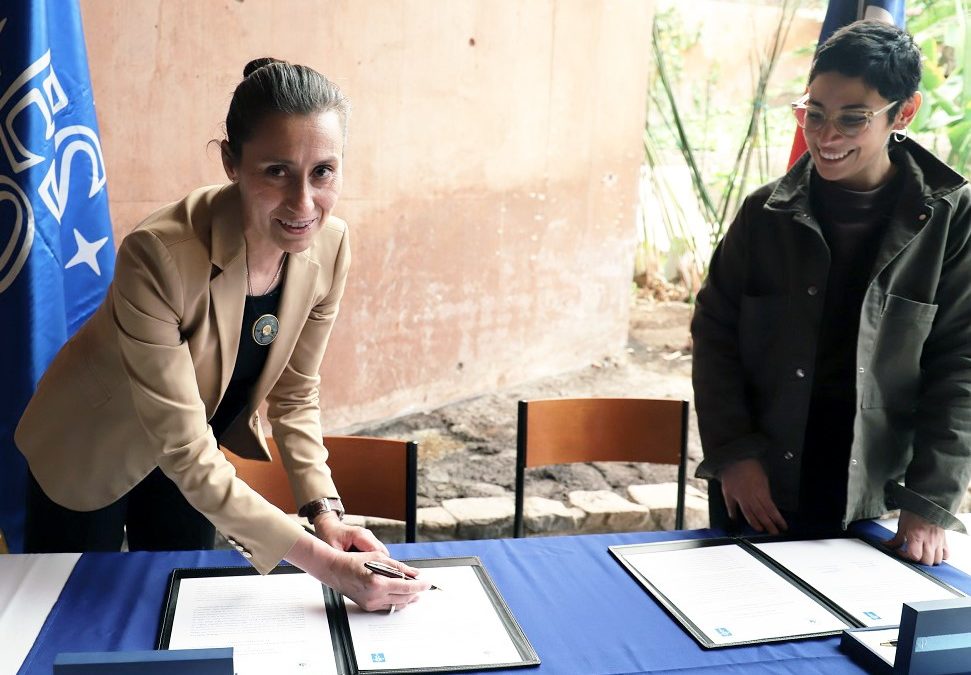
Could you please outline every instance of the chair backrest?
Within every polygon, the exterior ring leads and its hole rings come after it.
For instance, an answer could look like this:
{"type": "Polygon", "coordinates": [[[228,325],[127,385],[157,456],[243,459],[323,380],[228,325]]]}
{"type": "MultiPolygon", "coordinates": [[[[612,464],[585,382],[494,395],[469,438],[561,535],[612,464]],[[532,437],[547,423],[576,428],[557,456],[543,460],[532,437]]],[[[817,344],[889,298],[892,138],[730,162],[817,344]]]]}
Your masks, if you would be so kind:
{"type": "Polygon", "coordinates": [[[401,520],[405,522],[405,542],[416,542],[417,514],[417,443],[409,441],[368,437],[344,436],[329,436],[324,438],[324,443],[330,452],[328,462],[346,510],[351,513],[401,520]]]}
{"type": "Polygon", "coordinates": [[[645,462],[678,465],[678,485],[676,528],[683,528],[687,452],[688,402],[680,400],[620,398],[566,398],[526,401],[520,401],[518,411],[516,498],[514,521],[514,536],[523,537],[523,513],[525,468],[552,464],[599,461],[645,462]]]}
{"type": "MultiPolygon", "coordinates": [[[[410,441],[368,437],[342,436],[328,436],[322,439],[329,452],[328,463],[345,507],[348,513],[401,520],[405,522],[405,541],[412,542],[416,541],[417,518],[417,444],[410,441]]],[[[243,459],[227,451],[226,456],[236,468],[238,476],[270,502],[288,513],[296,513],[298,509],[275,441],[269,436],[267,442],[272,458],[271,462],[243,459]]]]}

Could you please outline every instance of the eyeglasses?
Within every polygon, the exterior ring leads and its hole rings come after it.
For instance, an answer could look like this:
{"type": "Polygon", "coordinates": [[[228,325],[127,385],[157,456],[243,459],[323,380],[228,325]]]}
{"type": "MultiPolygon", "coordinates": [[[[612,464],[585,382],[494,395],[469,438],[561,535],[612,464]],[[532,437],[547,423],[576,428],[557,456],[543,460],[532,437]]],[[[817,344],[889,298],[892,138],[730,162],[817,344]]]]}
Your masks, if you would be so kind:
{"type": "Polygon", "coordinates": [[[831,120],[835,129],[841,134],[848,137],[854,137],[862,133],[867,129],[874,118],[890,110],[899,101],[894,101],[877,111],[861,110],[843,111],[831,116],[826,115],[820,108],[808,104],[809,95],[808,93],[791,104],[797,123],[801,127],[811,132],[818,132],[824,127],[827,121],[831,120]]]}

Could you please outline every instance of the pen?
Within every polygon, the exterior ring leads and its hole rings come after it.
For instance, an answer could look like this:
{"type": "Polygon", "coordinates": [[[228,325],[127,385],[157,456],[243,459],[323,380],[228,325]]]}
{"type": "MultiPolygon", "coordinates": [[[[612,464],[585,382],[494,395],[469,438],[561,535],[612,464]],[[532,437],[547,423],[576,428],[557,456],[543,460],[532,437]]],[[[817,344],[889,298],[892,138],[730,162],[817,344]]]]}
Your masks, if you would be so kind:
{"type": "Polygon", "coordinates": [[[883,642],[880,643],[880,646],[889,647],[896,647],[899,641],[895,639],[887,641],[883,642]]]}
{"type": "MultiPolygon", "coordinates": [[[[363,564],[367,569],[376,574],[390,578],[413,579],[397,568],[377,561],[368,561],[363,564]]],[[[432,585],[429,590],[442,590],[439,586],[432,585]]]]}

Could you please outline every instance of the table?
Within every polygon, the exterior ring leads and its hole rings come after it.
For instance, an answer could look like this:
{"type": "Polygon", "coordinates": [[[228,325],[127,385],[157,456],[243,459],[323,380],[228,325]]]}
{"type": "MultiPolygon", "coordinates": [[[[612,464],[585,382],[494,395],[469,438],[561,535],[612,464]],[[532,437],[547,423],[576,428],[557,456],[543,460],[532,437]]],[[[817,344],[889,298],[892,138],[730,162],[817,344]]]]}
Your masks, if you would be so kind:
{"type": "MultiPolygon", "coordinates": [[[[479,555],[543,662],[538,669],[490,671],[496,673],[582,674],[679,673],[818,673],[828,675],[864,672],[838,649],[839,637],[712,650],[702,649],[608,553],[607,546],[720,535],[715,529],[684,532],[655,532],[492,540],[437,542],[390,545],[392,555],[400,559],[429,557],[479,555]]],[[[246,561],[235,551],[89,553],[82,555],[25,661],[20,673],[50,673],[56,654],[71,651],[145,650],[155,648],[160,615],[170,571],[177,567],[243,565],[246,561]]],[[[971,577],[947,565],[929,569],[935,577],[971,594],[971,577]]],[[[857,532],[888,539],[888,532],[874,523],[859,523],[857,532]]]]}

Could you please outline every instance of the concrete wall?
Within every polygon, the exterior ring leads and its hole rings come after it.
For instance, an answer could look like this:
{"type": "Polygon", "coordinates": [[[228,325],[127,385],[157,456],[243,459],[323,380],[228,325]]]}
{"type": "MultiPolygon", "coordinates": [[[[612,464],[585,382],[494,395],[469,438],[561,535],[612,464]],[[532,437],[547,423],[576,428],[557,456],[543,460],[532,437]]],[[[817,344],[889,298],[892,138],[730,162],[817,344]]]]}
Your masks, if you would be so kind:
{"type": "Polygon", "coordinates": [[[351,223],[354,261],[341,315],[323,366],[322,404],[325,427],[333,429],[428,407],[558,371],[577,368],[621,347],[626,337],[634,236],[634,215],[649,56],[651,0],[371,0],[367,2],[292,0],[81,0],[117,241],[146,214],[199,185],[224,181],[215,144],[232,91],[248,59],[267,55],[311,65],[338,83],[354,103],[343,196],[334,213],[351,223]]]}

